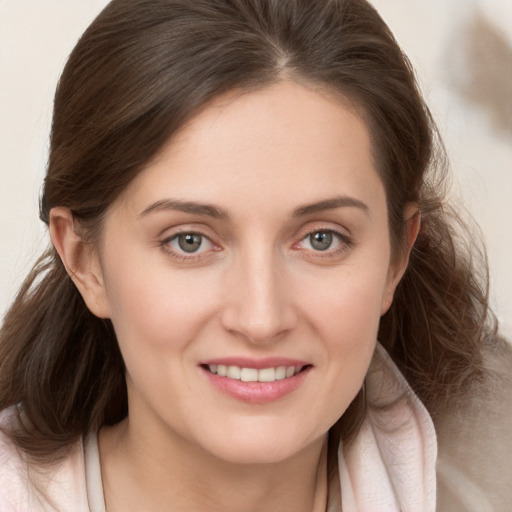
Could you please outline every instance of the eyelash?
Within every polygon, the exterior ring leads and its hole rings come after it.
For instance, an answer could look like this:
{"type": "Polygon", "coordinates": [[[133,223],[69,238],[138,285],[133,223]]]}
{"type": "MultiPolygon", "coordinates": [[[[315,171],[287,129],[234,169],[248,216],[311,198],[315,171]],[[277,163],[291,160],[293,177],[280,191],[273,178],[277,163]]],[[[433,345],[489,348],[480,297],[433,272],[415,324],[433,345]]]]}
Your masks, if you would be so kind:
{"type": "Polygon", "coordinates": [[[333,258],[343,253],[354,246],[354,242],[352,238],[346,234],[331,228],[316,227],[314,230],[309,230],[304,234],[299,241],[295,243],[293,247],[299,250],[303,250],[313,254],[313,257],[318,258],[333,258]],[[337,239],[339,246],[333,249],[330,247],[324,250],[304,249],[299,248],[298,245],[301,244],[309,239],[314,235],[321,233],[333,236],[333,239],[337,239]]]}
{"type": "MultiPolygon", "coordinates": [[[[292,247],[298,250],[311,252],[317,258],[325,258],[334,257],[353,247],[354,243],[351,237],[345,234],[331,228],[317,228],[309,230],[301,237],[299,241],[294,243],[292,247]],[[318,233],[328,234],[338,241],[339,247],[332,249],[330,247],[324,250],[304,249],[297,246],[309,238],[318,233]]],[[[198,259],[205,257],[205,253],[212,251],[210,250],[187,253],[184,251],[180,252],[170,246],[171,242],[176,241],[183,235],[196,235],[201,237],[201,246],[205,241],[213,247],[214,253],[222,249],[213,242],[209,236],[197,230],[185,230],[173,234],[159,242],[159,246],[163,248],[168,255],[179,261],[192,262],[198,259]]]]}
{"type": "Polygon", "coordinates": [[[186,251],[179,252],[177,249],[174,249],[170,246],[171,242],[179,240],[179,237],[186,235],[196,235],[201,237],[201,247],[206,240],[214,249],[215,252],[221,249],[212,241],[210,237],[196,230],[185,230],[173,234],[172,236],[167,237],[159,243],[159,246],[163,248],[168,255],[180,261],[191,262],[204,257],[205,253],[204,251],[198,252],[192,252],[187,254],[186,251]]]}

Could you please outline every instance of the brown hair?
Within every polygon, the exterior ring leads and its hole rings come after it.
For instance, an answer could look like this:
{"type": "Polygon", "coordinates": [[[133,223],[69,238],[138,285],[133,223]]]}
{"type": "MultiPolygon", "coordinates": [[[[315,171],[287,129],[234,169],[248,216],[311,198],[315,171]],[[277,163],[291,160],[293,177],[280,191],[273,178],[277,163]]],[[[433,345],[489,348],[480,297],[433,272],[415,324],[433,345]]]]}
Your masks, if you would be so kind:
{"type": "MultiPolygon", "coordinates": [[[[404,249],[404,206],[411,201],[420,204],[422,227],[405,276],[397,290],[393,306],[381,321],[379,338],[433,415],[450,398],[464,394],[472,382],[482,376],[481,345],[495,336],[489,318],[485,271],[479,276],[472,259],[473,247],[462,246],[454,231],[457,218],[450,218],[441,196],[444,169],[443,152],[433,121],[419,93],[410,64],[377,12],[363,0],[113,0],[86,31],[70,56],[56,91],[49,162],[41,203],[41,219],[48,224],[51,207],[68,206],[90,240],[99,235],[105,211],[183,123],[214,98],[228,91],[260,88],[285,77],[323,86],[347,98],[359,111],[370,129],[376,166],[387,191],[391,239],[395,257],[404,249]]],[[[0,409],[18,404],[20,426],[9,434],[19,446],[32,455],[50,459],[88,431],[120,421],[128,412],[123,362],[111,323],[91,315],[53,248],[46,252],[27,278],[6,317],[0,335],[0,409]]],[[[337,425],[345,438],[356,431],[366,407],[360,393],[337,425]]]]}

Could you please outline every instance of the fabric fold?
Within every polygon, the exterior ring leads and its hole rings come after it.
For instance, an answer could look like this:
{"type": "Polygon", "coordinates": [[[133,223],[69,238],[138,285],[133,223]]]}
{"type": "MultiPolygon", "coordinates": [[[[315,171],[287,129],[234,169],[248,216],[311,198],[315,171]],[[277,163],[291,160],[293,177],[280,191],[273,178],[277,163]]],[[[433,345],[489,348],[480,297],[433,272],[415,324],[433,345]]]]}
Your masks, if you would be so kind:
{"type": "Polygon", "coordinates": [[[378,342],[365,382],[365,390],[369,408],[357,437],[347,446],[341,445],[339,451],[339,465],[343,512],[436,512],[436,474],[437,442],[433,422],[428,412],[382,346],[378,342]]]}

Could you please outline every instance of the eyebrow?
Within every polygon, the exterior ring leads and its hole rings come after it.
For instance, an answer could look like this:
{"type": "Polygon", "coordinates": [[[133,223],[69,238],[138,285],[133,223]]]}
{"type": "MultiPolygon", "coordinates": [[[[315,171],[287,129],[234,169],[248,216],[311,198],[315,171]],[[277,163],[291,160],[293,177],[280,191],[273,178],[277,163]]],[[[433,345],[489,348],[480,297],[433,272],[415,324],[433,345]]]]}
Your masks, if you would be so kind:
{"type": "MultiPolygon", "coordinates": [[[[163,199],[151,204],[140,213],[139,217],[144,217],[153,212],[172,210],[209,217],[221,220],[229,220],[229,215],[225,210],[217,206],[209,204],[190,201],[185,201],[174,199],[163,199]]],[[[300,206],[293,211],[292,217],[301,217],[328,210],[344,207],[353,207],[358,208],[367,213],[370,211],[367,205],[361,201],[355,198],[347,196],[338,196],[332,198],[300,206]]]]}
{"type": "Polygon", "coordinates": [[[348,196],[339,196],[301,206],[295,209],[292,215],[294,217],[300,217],[328,210],[344,207],[353,207],[361,209],[366,213],[369,214],[369,209],[367,205],[358,199],[348,196]]]}
{"type": "Polygon", "coordinates": [[[208,204],[199,203],[191,201],[184,201],[173,199],[163,199],[165,200],[160,200],[152,204],[146,208],[140,213],[139,217],[144,217],[151,213],[161,211],[174,210],[192,214],[200,215],[210,217],[217,219],[225,220],[229,217],[226,211],[216,206],[208,204]]]}

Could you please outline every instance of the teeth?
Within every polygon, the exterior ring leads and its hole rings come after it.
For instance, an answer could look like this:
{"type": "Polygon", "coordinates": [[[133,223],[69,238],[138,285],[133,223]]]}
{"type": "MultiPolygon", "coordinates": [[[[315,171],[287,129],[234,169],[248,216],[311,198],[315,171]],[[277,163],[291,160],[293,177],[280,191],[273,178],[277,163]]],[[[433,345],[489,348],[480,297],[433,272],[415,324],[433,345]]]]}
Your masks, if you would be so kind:
{"type": "Polygon", "coordinates": [[[286,378],[286,367],[284,366],[280,366],[276,368],[275,375],[276,380],[281,380],[285,378],[286,378]]]}
{"type": "Polygon", "coordinates": [[[232,379],[239,380],[240,380],[241,376],[241,370],[239,367],[235,366],[229,366],[227,369],[227,377],[232,379]]]}
{"type": "Polygon", "coordinates": [[[281,380],[292,377],[301,371],[303,367],[287,366],[271,367],[262,369],[248,368],[235,366],[217,365],[209,365],[208,368],[211,373],[224,377],[245,382],[273,382],[277,380],[281,380]]]}
{"type": "Polygon", "coordinates": [[[265,369],[260,369],[258,372],[258,378],[259,382],[274,382],[276,379],[276,372],[275,368],[267,368],[265,369]]]}
{"type": "Polygon", "coordinates": [[[242,368],[240,374],[240,380],[244,381],[245,382],[257,382],[258,380],[258,376],[259,372],[257,369],[251,368],[242,368]]]}

